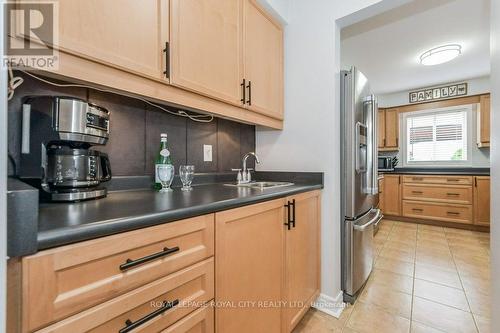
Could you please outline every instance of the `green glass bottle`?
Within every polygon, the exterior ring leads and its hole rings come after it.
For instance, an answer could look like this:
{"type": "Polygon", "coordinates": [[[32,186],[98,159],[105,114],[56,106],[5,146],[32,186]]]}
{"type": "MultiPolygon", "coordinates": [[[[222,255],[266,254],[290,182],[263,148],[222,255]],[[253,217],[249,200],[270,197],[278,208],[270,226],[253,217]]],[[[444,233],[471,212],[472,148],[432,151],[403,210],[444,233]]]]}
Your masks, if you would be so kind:
{"type": "Polygon", "coordinates": [[[173,161],[167,144],[167,136],[166,132],[161,134],[161,139],[160,148],[155,161],[155,182],[154,186],[155,190],[160,190],[162,187],[160,182],[158,178],[158,174],[156,166],[159,164],[173,165],[173,161]]]}

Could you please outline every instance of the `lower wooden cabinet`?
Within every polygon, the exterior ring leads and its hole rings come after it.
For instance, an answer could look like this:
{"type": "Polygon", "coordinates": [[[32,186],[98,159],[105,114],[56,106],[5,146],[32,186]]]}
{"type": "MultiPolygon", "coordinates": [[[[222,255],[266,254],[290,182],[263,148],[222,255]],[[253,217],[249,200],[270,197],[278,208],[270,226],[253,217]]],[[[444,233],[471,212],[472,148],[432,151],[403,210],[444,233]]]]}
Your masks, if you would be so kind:
{"type": "Polygon", "coordinates": [[[474,215],[474,224],[479,225],[490,226],[490,176],[475,176],[474,179],[474,204],[475,208],[474,215]]]}
{"type": "Polygon", "coordinates": [[[283,250],[285,230],[283,226],[284,208],[284,199],[278,199],[272,201],[216,213],[216,291],[216,301],[219,305],[216,309],[216,333],[228,333],[281,332],[281,311],[279,304],[283,300],[284,262],[283,250]]]}
{"type": "Polygon", "coordinates": [[[379,193],[379,208],[384,214],[385,210],[385,183],[384,178],[380,178],[378,181],[379,193]]]}
{"type": "Polygon", "coordinates": [[[212,306],[205,306],[188,315],[176,323],[165,330],[161,331],[161,333],[214,333],[214,310],[212,306]]]}
{"type": "Polygon", "coordinates": [[[291,332],[294,327],[298,324],[310,307],[312,302],[318,297],[320,288],[320,195],[318,191],[314,192],[308,192],[287,198],[287,205],[293,205],[286,208],[291,209],[293,224],[290,229],[286,228],[285,235],[285,295],[286,305],[284,309],[284,327],[286,332],[291,332]]]}
{"type": "Polygon", "coordinates": [[[32,331],[79,312],[193,264],[214,255],[214,214],[201,216],[166,224],[68,245],[40,252],[22,259],[23,273],[23,285],[29,286],[25,291],[23,299],[23,320],[26,330],[32,331]],[[141,262],[138,260],[157,253],[156,259],[141,262]]]}
{"type": "Polygon", "coordinates": [[[123,295],[82,312],[36,332],[38,333],[97,332],[101,333],[118,332],[160,332],[211,300],[214,296],[214,258],[204,261],[143,286],[123,295]]]}
{"type": "Polygon", "coordinates": [[[401,178],[399,175],[394,175],[384,174],[384,207],[383,214],[397,216],[401,215],[401,192],[400,188],[401,178]]]}
{"type": "Polygon", "coordinates": [[[472,224],[472,206],[470,205],[449,204],[441,203],[428,202],[403,200],[403,216],[408,217],[412,217],[430,220],[435,220],[447,222],[453,222],[465,224],[472,224]]]}
{"type": "Polygon", "coordinates": [[[297,324],[319,294],[320,286],[320,191],[312,191],[282,199],[223,212],[216,214],[216,301],[219,306],[216,310],[216,333],[232,332],[290,332],[297,324]]]}
{"type": "Polygon", "coordinates": [[[320,191],[312,191],[283,198],[143,229],[105,237],[42,251],[34,255],[9,261],[9,288],[8,303],[9,333],[146,332],[180,333],[189,332],[291,332],[320,293],[320,191]]]}
{"type": "Polygon", "coordinates": [[[410,218],[453,223],[460,225],[475,225],[484,227],[490,226],[490,176],[444,175],[432,175],[420,174],[406,175],[384,174],[383,180],[379,182],[379,206],[385,215],[396,217],[400,216],[410,218]]]}

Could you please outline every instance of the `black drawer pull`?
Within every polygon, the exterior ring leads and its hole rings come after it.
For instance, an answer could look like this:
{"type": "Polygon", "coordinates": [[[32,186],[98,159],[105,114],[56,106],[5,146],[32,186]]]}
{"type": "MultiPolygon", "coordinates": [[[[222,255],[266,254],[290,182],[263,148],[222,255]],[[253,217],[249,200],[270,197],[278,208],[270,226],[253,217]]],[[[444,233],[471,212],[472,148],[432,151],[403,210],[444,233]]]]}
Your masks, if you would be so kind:
{"type": "Polygon", "coordinates": [[[450,215],[460,215],[460,213],[458,212],[454,212],[448,211],[447,214],[450,215]]]}
{"type": "Polygon", "coordinates": [[[126,270],[135,266],[140,265],[149,261],[166,256],[175,252],[177,252],[180,250],[178,246],[171,248],[164,247],[162,251],[134,260],[130,259],[127,259],[125,263],[124,263],[119,266],[120,270],[126,270]]]}
{"type": "Polygon", "coordinates": [[[423,212],[423,209],[419,208],[412,208],[413,211],[419,212],[423,212]]]}
{"type": "Polygon", "coordinates": [[[412,191],[412,193],[417,194],[423,194],[423,192],[421,191],[412,191]]]}
{"type": "Polygon", "coordinates": [[[292,212],[293,218],[291,222],[292,222],[293,226],[294,229],[295,227],[296,220],[295,203],[295,199],[293,199],[291,204],[292,206],[292,212]]]}
{"type": "Polygon", "coordinates": [[[177,299],[172,302],[164,301],[162,307],[147,315],[141,318],[134,322],[128,319],[125,321],[126,326],[119,330],[119,333],[126,333],[131,331],[150,320],[159,315],[174,307],[179,304],[179,300],[177,299]]]}
{"type": "Polygon", "coordinates": [[[447,193],[448,196],[459,196],[459,193],[447,193]]]}
{"type": "Polygon", "coordinates": [[[447,181],[450,182],[456,182],[460,181],[460,179],[448,178],[447,181]]]}

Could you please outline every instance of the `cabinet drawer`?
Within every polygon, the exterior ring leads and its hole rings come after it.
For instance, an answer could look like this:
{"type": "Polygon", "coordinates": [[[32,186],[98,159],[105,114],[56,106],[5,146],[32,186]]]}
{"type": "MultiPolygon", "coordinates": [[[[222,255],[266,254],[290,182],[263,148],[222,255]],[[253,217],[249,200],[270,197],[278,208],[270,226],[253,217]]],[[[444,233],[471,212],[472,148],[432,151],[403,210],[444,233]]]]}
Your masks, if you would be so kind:
{"type": "Polygon", "coordinates": [[[23,258],[23,329],[31,331],[84,310],[172,273],[214,255],[214,215],[211,214],[175,222],[74,244],[40,252],[35,255],[23,258]]]}
{"type": "Polygon", "coordinates": [[[214,297],[214,259],[210,258],[180,271],[176,272],[101,304],[58,322],[37,332],[38,333],[63,333],[70,332],[74,333],[85,332],[101,333],[118,332],[122,333],[130,331],[137,332],[159,332],[175,323],[180,319],[202,306],[214,297]],[[129,330],[125,330],[127,326],[131,326],[129,330]],[[168,303],[169,307],[163,307],[168,303]]]}
{"type": "Polygon", "coordinates": [[[418,183],[437,184],[460,185],[471,185],[473,176],[456,176],[452,175],[448,176],[419,175],[403,175],[403,183],[418,183]]]}
{"type": "Polygon", "coordinates": [[[447,204],[427,203],[403,200],[403,216],[408,217],[412,217],[433,220],[437,220],[451,222],[464,223],[468,224],[472,223],[472,205],[467,205],[447,204]]]}
{"type": "Polygon", "coordinates": [[[160,333],[214,333],[214,311],[213,307],[209,306],[205,306],[188,315],[165,330],[160,333]]]}
{"type": "Polygon", "coordinates": [[[440,202],[466,204],[472,204],[472,186],[462,186],[458,185],[454,186],[437,185],[425,184],[427,185],[415,184],[403,184],[403,199],[440,202]]]}

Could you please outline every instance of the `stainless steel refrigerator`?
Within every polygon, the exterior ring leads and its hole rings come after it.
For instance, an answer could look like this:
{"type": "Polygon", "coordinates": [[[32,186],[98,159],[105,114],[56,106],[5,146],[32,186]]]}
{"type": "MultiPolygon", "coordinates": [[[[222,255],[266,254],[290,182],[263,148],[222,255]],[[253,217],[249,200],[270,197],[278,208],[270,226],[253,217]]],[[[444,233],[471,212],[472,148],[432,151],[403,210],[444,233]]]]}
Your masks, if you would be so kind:
{"type": "Polygon", "coordinates": [[[372,94],[368,80],[360,71],[353,67],[348,71],[341,71],[341,141],[342,161],[341,165],[342,195],[342,221],[341,225],[342,241],[342,287],[344,294],[344,301],[352,303],[369,276],[372,270],[374,258],[373,241],[374,229],[383,216],[378,208],[378,168],[377,119],[378,113],[376,96],[372,94]]]}

